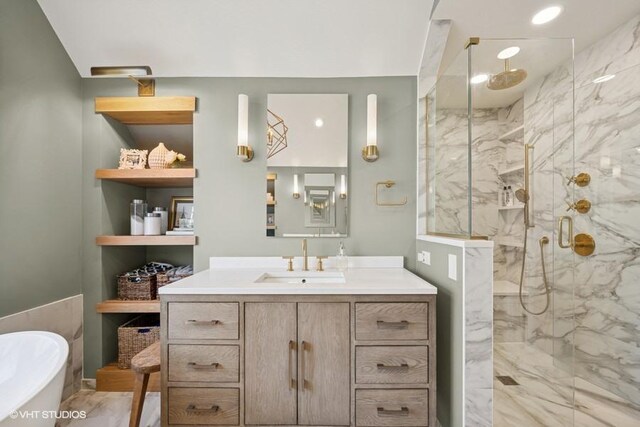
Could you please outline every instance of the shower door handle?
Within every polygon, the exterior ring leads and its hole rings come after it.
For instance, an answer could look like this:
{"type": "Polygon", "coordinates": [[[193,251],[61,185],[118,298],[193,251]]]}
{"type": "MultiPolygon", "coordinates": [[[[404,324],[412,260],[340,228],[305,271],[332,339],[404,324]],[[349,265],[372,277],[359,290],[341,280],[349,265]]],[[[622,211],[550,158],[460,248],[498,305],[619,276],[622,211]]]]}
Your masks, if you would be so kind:
{"type": "Polygon", "coordinates": [[[559,220],[558,242],[559,248],[573,248],[573,221],[572,217],[568,216],[561,216],[559,220]],[[568,223],[568,240],[567,244],[563,244],[563,225],[566,219],[568,223]]]}

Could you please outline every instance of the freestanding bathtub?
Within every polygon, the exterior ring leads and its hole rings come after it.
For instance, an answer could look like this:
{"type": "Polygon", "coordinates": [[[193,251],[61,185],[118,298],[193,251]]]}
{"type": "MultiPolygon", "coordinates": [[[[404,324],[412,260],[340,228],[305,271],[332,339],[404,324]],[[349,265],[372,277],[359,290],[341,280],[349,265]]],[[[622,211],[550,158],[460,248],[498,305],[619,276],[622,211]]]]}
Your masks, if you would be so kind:
{"type": "Polygon", "coordinates": [[[55,415],[59,408],[64,383],[66,363],[69,351],[68,342],[62,337],[51,332],[30,331],[0,335],[0,427],[13,427],[22,426],[37,427],[54,426],[56,421],[55,415]]]}

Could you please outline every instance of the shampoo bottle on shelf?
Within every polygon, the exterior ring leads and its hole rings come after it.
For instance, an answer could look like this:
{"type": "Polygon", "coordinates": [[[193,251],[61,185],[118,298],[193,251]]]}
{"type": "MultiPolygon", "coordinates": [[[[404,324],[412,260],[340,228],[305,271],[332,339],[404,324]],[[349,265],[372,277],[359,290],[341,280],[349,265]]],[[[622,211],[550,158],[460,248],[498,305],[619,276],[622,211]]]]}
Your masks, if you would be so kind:
{"type": "Polygon", "coordinates": [[[506,206],[509,207],[513,206],[514,193],[510,185],[507,187],[506,198],[506,206]]]}
{"type": "Polygon", "coordinates": [[[507,187],[505,185],[499,195],[500,200],[499,198],[500,205],[501,207],[505,207],[506,205],[507,187]]]}
{"type": "Polygon", "coordinates": [[[339,251],[336,257],[336,262],[338,270],[343,271],[347,270],[348,266],[348,258],[345,252],[345,249],[344,244],[341,240],[339,247],[339,251]]]}

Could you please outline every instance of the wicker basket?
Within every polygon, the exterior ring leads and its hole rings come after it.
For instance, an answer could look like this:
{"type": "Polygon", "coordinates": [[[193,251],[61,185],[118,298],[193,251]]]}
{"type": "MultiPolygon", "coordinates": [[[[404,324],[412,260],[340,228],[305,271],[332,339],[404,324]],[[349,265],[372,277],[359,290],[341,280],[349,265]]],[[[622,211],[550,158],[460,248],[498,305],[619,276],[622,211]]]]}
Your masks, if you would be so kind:
{"type": "Polygon", "coordinates": [[[124,324],[118,328],[118,368],[123,369],[129,369],[131,366],[131,361],[134,356],[152,344],[160,339],[160,324],[159,315],[155,314],[139,316],[124,324]]]}
{"type": "Polygon", "coordinates": [[[156,299],[157,293],[157,275],[135,275],[137,276],[123,274],[118,276],[118,298],[122,300],[152,300],[156,299]]]}
{"type": "Polygon", "coordinates": [[[157,285],[156,290],[166,285],[177,281],[192,275],[192,273],[188,273],[176,272],[177,268],[173,270],[170,270],[166,272],[160,273],[157,274],[157,285]]]}

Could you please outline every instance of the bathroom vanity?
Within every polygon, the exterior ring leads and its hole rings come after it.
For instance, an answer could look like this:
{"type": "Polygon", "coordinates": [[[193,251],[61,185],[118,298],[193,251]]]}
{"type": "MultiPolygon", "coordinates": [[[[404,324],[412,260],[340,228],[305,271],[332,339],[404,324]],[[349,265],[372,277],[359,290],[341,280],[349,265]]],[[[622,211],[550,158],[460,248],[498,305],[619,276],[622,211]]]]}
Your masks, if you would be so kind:
{"type": "Polygon", "coordinates": [[[293,272],[286,271],[286,262],[279,258],[212,258],[210,269],[160,289],[162,332],[162,425],[282,425],[351,426],[435,426],[435,308],[436,288],[402,268],[402,257],[351,257],[349,269],[344,272],[331,269],[332,259],[326,260],[327,272],[301,272],[296,258],[293,272]]]}

